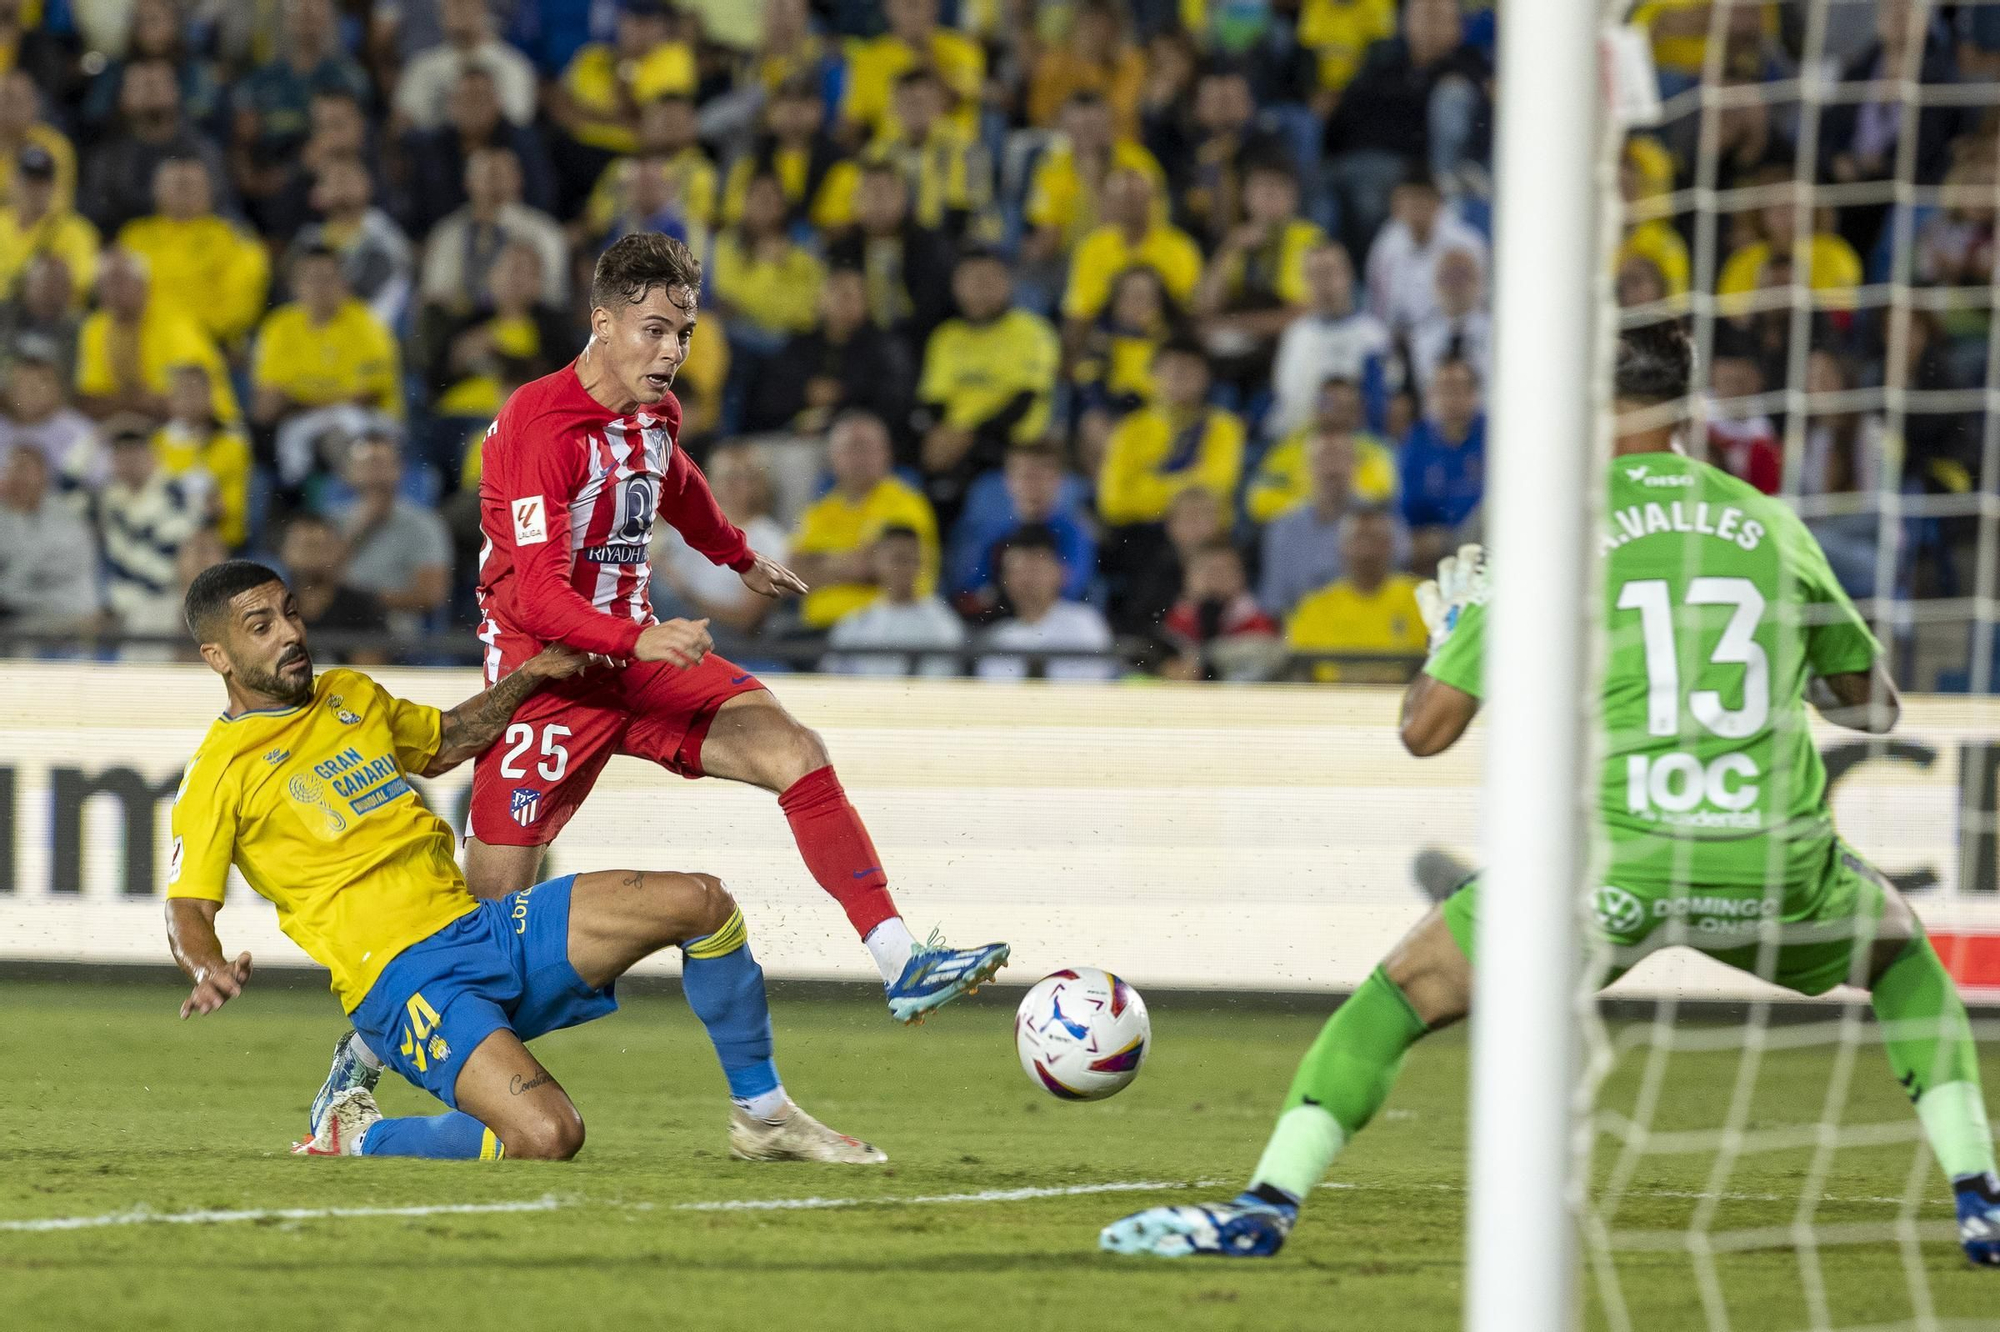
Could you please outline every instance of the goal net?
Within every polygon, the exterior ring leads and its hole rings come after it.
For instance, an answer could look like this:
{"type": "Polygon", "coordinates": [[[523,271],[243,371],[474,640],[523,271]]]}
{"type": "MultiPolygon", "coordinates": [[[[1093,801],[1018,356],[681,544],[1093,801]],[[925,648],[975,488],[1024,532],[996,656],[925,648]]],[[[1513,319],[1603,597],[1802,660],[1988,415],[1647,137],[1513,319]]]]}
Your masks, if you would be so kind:
{"type": "MultiPolygon", "coordinates": [[[[1905,893],[1970,1005],[1982,1053],[2000,1052],[1978,1006],[1999,999],[2000,916],[1994,858],[1995,628],[2000,546],[2000,343],[1990,335],[2000,278],[1993,222],[2000,205],[2000,3],[1941,5],[1918,0],[1812,0],[1788,4],[1607,0],[1605,47],[1620,106],[1600,170],[1608,260],[1602,323],[1630,328],[1671,315],[1684,321],[1697,349],[1696,386],[1685,404],[1687,449],[1796,507],[1879,640],[1906,702],[1901,726],[1883,738],[1808,723],[1828,770],[1840,836],[1905,893]]],[[[1846,985],[1808,1000],[1678,948],[1648,959],[1602,997],[1581,1002],[1587,1063],[1577,1138],[1584,1324],[1608,1329],[1993,1328],[2000,1290],[1960,1256],[1950,1188],[1885,1054],[1885,1034],[1864,991],[1846,985]]],[[[1771,888],[1743,936],[1774,966],[1784,902],[1781,840],[1772,838],[1771,888]]],[[[1657,938],[1694,944],[1720,924],[1689,880],[1687,910],[1666,921],[1657,938]]],[[[1811,624],[1817,607],[1786,603],[1767,610],[1782,625],[1811,624]]],[[[1610,635],[1637,618],[1604,604],[1591,617],[1610,635]]],[[[1610,522],[1599,483],[1588,488],[1595,530],[1610,522]]],[[[2000,1058],[1983,1059],[1989,1095],[2000,1081],[2000,1058]]],[[[1701,726],[1682,699],[1677,726],[1701,726]]]]}

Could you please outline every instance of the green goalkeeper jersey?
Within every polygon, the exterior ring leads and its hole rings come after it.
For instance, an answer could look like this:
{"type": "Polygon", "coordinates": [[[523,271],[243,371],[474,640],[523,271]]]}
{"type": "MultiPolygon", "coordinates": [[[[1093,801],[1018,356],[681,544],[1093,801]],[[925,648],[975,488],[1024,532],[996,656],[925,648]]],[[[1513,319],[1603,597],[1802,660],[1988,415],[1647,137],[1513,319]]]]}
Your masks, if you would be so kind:
{"type": "MultiPolygon", "coordinates": [[[[1609,843],[1605,879],[1620,883],[1733,886],[1802,882],[1825,865],[1833,834],[1823,766],[1808,728],[1805,694],[1810,677],[1870,670],[1880,647],[1834,577],[1816,541],[1790,508],[1714,467],[1671,452],[1614,458],[1603,533],[1606,641],[1600,718],[1603,734],[1600,803],[1609,843]]],[[[1475,696],[1482,695],[1483,606],[1472,606],[1424,668],[1428,675],[1475,696]]]]}

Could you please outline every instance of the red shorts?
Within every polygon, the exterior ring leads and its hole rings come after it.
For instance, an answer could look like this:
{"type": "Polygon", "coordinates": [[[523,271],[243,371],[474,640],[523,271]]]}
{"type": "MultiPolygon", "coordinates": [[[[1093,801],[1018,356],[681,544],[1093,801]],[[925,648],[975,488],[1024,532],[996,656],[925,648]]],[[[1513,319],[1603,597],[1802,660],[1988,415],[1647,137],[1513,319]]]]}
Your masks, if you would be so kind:
{"type": "Polygon", "coordinates": [[[712,652],[698,666],[684,670],[668,663],[637,663],[617,668],[598,668],[546,686],[525,701],[497,743],[475,760],[468,833],[486,844],[540,846],[552,842],[588,795],[608,758],[615,752],[653,761],[689,779],[702,777],[701,745],[717,711],[729,699],[764,687],[752,674],[712,652]]]}

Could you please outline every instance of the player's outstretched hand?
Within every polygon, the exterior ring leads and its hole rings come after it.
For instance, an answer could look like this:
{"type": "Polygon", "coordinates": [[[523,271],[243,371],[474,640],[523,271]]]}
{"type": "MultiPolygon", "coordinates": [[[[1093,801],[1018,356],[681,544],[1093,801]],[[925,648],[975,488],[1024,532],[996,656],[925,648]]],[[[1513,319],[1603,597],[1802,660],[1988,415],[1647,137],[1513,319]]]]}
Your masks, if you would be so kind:
{"type": "Polygon", "coordinates": [[[239,994],[253,972],[251,954],[245,950],[234,961],[212,968],[204,968],[197,973],[195,986],[179,1010],[181,1018],[211,1013],[239,994]]]}
{"type": "Polygon", "coordinates": [[[775,598],[785,594],[806,595],[810,590],[807,584],[796,574],[781,564],[753,551],[754,565],[741,574],[742,582],[753,592],[764,597],[775,598]]]}
{"type": "Polygon", "coordinates": [[[1439,562],[1436,578],[1422,583],[1415,593],[1421,615],[1429,631],[1429,651],[1435,653],[1449,636],[1467,606],[1485,603],[1488,596],[1488,575],[1484,548],[1476,542],[1461,545],[1455,556],[1447,556],[1439,562]]]}
{"type": "Polygon", "coordinates": [[[708,630],[709,620],[704,618],[698,620],[674,619],[650,626],[641,632],[634,649],[635,659],[642,662],[668,662],[685,669],[698,665],[714,646],[708,630]]]}
{"type": "Polygon", "coordinates": [[[569,678],[606,660],[597,654],[582,652],[560,643],[551,643],[522,666],[541,679],[552,680],[569,678]]]}

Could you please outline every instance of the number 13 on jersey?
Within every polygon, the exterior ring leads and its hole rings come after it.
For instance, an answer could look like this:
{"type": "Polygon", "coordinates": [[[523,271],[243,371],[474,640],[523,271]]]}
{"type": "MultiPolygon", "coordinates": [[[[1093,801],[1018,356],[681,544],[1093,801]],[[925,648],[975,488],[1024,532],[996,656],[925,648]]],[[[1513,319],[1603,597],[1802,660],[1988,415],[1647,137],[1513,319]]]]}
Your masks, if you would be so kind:
{"type": "MultiPolygon", "coordinates": [[[[1720,688],[1695,688],[1685,693],[1686,714],[1707,734],[1727,740],[1747,740],[1763,730],[1770,716],[1771,686],[1768,654],[1755,637],[1767,604],[1762,593],[1749,578],[1703,576],[1688,581],[1683,607],[1729,607],[1731,613],[1707,662],[1698,670],[1695,684],[1718,684],[1717,671],[1740,672],[1741,703],[1733,709],[1725,704],[1720,688]]],[[[1634,814],[1684,815],[1704,803],[1727,813],[1746,811],[1758,800],[1760,772],[1750,755],[1732,750],[1704,760],[1691,752],[1627,755],[1627,808],[1634,814]]],[[[1683,686],[1671,589],[1666,579],[1642,579],[1624,583],[1615,602],[1617,609],[1639,613],[1647,675],[1647,732],[1655,737],[1681,737],[1698,744],[1703,736],[1683,726],[1683,686]]]]}

